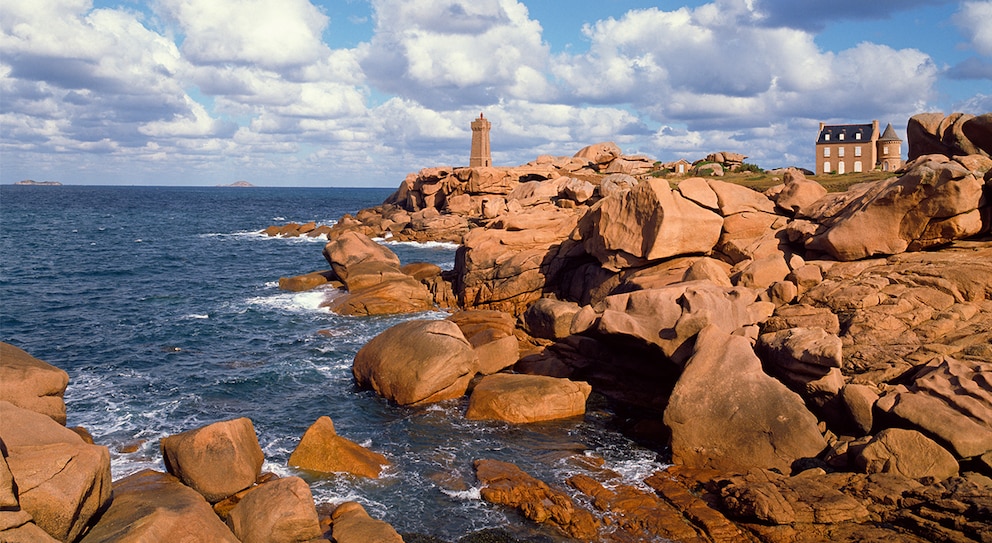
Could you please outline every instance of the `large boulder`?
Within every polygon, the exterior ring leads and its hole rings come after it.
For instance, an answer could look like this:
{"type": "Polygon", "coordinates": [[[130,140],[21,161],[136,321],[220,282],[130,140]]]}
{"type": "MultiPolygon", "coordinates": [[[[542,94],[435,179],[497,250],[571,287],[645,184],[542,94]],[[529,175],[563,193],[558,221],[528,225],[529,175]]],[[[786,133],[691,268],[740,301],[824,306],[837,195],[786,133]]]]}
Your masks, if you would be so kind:
{"type": "Polygon", "coordinates": [[[358,232],[348,231],[326,244],[323,251],[324,256],[337,276],[343,281],[347,281],[351,269],[358,264],[375,262],[400,267],[400,260],[391,250],[375,242],[368,237],[358,232]]]}
{"type": "Polygon", "coordinates": [[[363,316],[405,314],[428,311],[434,308],[434,297],[424,284],[396,270],[396,274],[389,280],[374,282],[363,288],[345,293],[335,293],[320,305],[337,314],[349,316],[363,316]]]}
{"type": "Polygon", "coordinates": [[[525,330],[534,337],[550,339],[561,339],[570,335],[570,330],[573,317],[580,309],[577,303],[557,300],[550,298],[541,298],[530,306],[523,314],[523,322],[525,330]]]}
{"type": "Polygon", "coordinates": [[[221,543],[238,543],[238,539],[218,517],[203,496],[171,475],[151,470],[143,470],[116,481],[113,486],[113,498],[108,509],[101,515],[98,521],[79,543],[169,543],[183,541],[209,541],[221,543]]]}
{"type": "Polygon", "coordinates": [[[839,337],[821,328],[792,328],[763,334],[759,337],[758,348],[773,372],[792,388],[807,398],[814,397],[827,399],[839,394],[845,383],[841,372],[842,362],[842,342],[839,337]]]}
{"type": "Polygon", "coordinates": [[[216,502],[253,485],[261,472],[264,456],[258,441],[251,419],[239,418],[219,422],[163,438],[159,444],[167,470],[187,485],[198,491],[210,502],[216,502]]]}
{"type": "MultiPolygon", "coordinates": [[[[84,532],[87,526],[111,498],[110,456],[107,447],[87,444],[74,432],[55,422],[48,416],[18,407],[6,401],[0,401],[0,450],[5,449],[6,464],[9,470],[11,483],[16,490],[16,500],[20,510],[28,514],[37,526],[59,541],[74,541],[84,532]]],[[[11,503],[9,508],[17,509],[17,505],[11,503]]]]}
{"type": "Polygon", "coordinates": [[[346,502],[339,505],[332,513],[332,532],[333,540],[337,543],[403,543],[403,539],[392,526],[383,521],[371,518],[362,506],[356,502],[346,502]]]}
{"type": "Polygon", "coordinates": [[[574,157],[586,160],[594,165],[607,164],[611,162],[622,155],[620,148],[614,142],[603,142],[587,146],[575,153],[574,157]]]}
{"type": "Polygon", "coordinates": [[[227,523],[236,537],[243,543],[304,542],[320,538],[322,534],[312,494],[309,485],[300,477],[285,477],[262,484],[248,492],[229,513],[227,523]]]}
{"type": "Polygon", "coordinates": [[[790,168],[784,173],[782,189],[776,193],[773,199],[777,207],[790,215],[794,215],[802,209],[812,204],[827,194],[828,190],[817,182],[807,179],[798,169],[790,168]]]}
{"type": "Polygon", "coordinates": [[[68,374],[64,371],[32,356],[26,352],[10,344],[0,342],[0,400],[7,401],[17,406],[47,415],[63,426],[66,422],[66,410],[63,398],[69,379],[68,374]]]}
{"type": "Polygon", "coordinates": [[[718,214],[701,206],[670,189],[666,180],[653,178],[641,182],[630,191],[614,193],[600,201],[587,218],[590,222],[589,233],[583,240],[585,250],[596,258],[606,268],[614,270],[645,265],[649,262],[678,255],[710,252],[719,239],[723,220],[718,214]]]}
{"type": "Polygon", "coordinates": [[[465,394],[470,380],[476,373],[476,358],[471,346],[455,323],[444,320],[411,320],[391,327],[374,338],[359,350],[354,359],[353,373],[359,386],[372,388],[380,395],[401,405],[420,405],[459,397],[465,394]]]}
{"type": "Polygon", "coordinates": [[[346,438],[337,435],[332,420],[328,417],[322,416],[307,429],[296,448],[289,457],[288,465],[305,470],[326,473],[348,473],[360,476],[374,478],[378,477],[383,466],[390,465],[389,461],[382,455],[369,450],[346,438]]]}
{"type": "Polygon", "coordinates": [[[466,417],[472,420],[502,420],[515,423],[525,423],[573,417],[584,414],[586,401],[591,391],[591,386],[587,383],[535,375],[495,374],[483,378],[475,387],[471,395],[466,417]]]}
{"type": "Polygon", "coordinates": [[[986,182],[958,162],[940,155],[926,155],[907,165],[908,171],[900,177],[853,187],[838,200],[826,198],[803,210],[813,221],[820,224],[820,229],[805,242],[807,249],[825,253],[838,260],[855,260],[877,255],[887,255],[910,251],[918,251],[939,246],[980,233],[984,227],[981,208],[989,205],[982,195],[986,182]]]}
{"type": "Polygon", "coordinates": [[[458,275],[455,286],[461,307],[468,309],[490,309],[519,314],[531,303],[540,298],[547,284],[553,261],[558,249],[574,230],[578,220],[578,214],[573,211],[548,206],[521,213],[510,213],[496,220],[487,228],[475,228],[464,237],[463,244],[456,253],[456,268],[458,275]]]}
{"type": "Polygon", "coordinates": [[[980,154],[992,157],[992,112],[976,116],[962,113],[953,113],[945,117],[942,113],[923,113],[912,116],[907,123],[908,157],[910,161],[922,156],[932,154],[941,154],[949,156],[980,154]]]}
{"type": "Polygon", "coordinates": [[[827,445],[817,426],[818,421],[807,409],[799,396],[762,371],[761,363],[745,337],[729,335],[715,326],[708,326],[699,333],[693,353],[675,387],[664,415],[664,423],[671,431],[671,446],[673,462],[692,467],[709,468],[727,471],[744,471],[757,467],[790,473],[795,460],[816,457],[827,445]]]}
{"type": "Polygon", "coordinates": [[[889,428],[880,432],[861,450],[856,459],[857,464],[868,473],[896,473],[912,479],[930,478],[937,481],[942,481],[957,474],[959,467],[953,455],[935,442],[918,431],[898,428],[889,428]]]}
{"type": "Polygon", "coordinates": [[[492,374],[511,366],[518,361],[520,353],[519,343],[515,335],[515,321],[511,315],[499,311],[485,310],[468,310],[455,312],[447,319],[456,323],[475,351],[479,373],[486,375],[492,374]]]}

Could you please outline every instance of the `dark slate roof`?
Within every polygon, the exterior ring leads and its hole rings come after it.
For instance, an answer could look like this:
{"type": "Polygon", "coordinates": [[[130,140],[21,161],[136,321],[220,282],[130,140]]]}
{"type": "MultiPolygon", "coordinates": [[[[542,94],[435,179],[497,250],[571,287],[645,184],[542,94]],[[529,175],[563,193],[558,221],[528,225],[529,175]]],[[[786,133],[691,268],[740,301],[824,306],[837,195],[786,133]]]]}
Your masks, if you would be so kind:
{"type": "Polygon", "coordinates": [[[830,125],[824,126],[823,130],[818,134],[817,144],[824,143],[836,143],[839,141],[846,143],[854,141],[872,141],[873,124],[830,125]],[[862,134],[860,140],[855,137],[858,132],[862,134]],[[825,134],[830,134],[829,140],[825,139],[825,134]],[[845,134],[842,141],[839,134],[845,134]]]}
{"type": "Polygon", "coordinates": [[[883,133],[879,139],[879,141],[901,141],[892,126],[890,122],[886,127],[883,133]]]}

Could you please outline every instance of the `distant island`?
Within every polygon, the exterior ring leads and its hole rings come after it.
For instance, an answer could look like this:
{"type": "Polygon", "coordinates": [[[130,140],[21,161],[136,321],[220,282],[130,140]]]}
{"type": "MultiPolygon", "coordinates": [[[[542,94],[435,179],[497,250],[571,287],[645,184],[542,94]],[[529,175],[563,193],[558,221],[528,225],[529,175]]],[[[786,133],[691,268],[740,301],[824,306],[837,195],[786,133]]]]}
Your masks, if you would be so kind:
{"type": "Polygon", "coordinates": [[[14,185],[40,186],[62,186],[62,183],[55,181],[36,181],[28,179],[14,183],[14,185]]]}
{"type": "Polygon", "coordinates": [[[220,187],[256,187],[249,182],[241,180],[243,181],[237,181],[233,183],[225,185],[217,185],[220,187]]]}

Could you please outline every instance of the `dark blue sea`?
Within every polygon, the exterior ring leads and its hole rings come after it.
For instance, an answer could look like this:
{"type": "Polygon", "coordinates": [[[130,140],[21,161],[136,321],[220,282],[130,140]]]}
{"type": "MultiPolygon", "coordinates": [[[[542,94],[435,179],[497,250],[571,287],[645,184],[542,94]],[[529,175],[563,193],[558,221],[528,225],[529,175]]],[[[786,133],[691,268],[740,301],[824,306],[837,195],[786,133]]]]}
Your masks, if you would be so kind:
{"type": "MultiPolygon", "coordinates": [[[[165,470],[159,452],[159,438],[222,420],[244,416],[252,419],[267,460],[264,469],[282,475],[297,474],[285,464],[306,428],[323,414],[332,418],[338,433],[387,456],[393,465],[378,481],[339,476],[308,480],[318,502],[360,501],[373,516],[390,522],[398,531],[428,534],[450,541],[477,530],[502,527],[521,537],[550,536],[507,509],[481,502],[472,464],[476,458],[508,459],[542,480],[562,482],[573,470],[569,455],[598,455],[633,483],[661,467],[653,452],[639,447],[608,428],[611,415],[594,395],[584,419],[520,426],[464,420],[465,399],[415,409],[399,407],[354,386],[350,365],[357,350],[380,331],[407,318],[444,318],[440,312],[401,317],[358,318],[336,316],[318,307],[329,291],[289,293],[277,289],[278,278],[328,268],[320,252],[326,240],[269,238],[258,232],[271,224],[314,221],[330,225],[341,216],[383,202],[391,189],[0,186],[0,338],[70,373],[66,397],[69,426],[82,426],[111,451],[114,480],[144,468],[165,470]]],[[[404,262],[430,261],[450,270],[455,257],[453,245],[391,244],[404,262]]]]}

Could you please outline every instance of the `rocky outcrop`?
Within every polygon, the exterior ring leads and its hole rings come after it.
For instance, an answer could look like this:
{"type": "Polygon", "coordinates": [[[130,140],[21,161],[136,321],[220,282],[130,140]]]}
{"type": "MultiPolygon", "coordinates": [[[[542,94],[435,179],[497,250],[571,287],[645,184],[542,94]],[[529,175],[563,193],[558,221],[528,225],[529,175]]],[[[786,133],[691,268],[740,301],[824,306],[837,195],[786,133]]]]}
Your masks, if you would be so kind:
{"type": "Polygon", "coordinates": [[[529,375],[497,374],[485,377],[476,385],[471,394],[466,417],[473,420],[502,420],[515,423],[526,423],[574,417],[585,413],[586,401],[591,391],[591,386],[586,383],[550,377],[529,375]]]}
{"type": "Polygon", "coordinates": [[[955,240],[967,238],[988,230],[988,217],[980,210],[989,206],[983,194],[986,182],[959,162],[940,155],[924,155],[906,166],[907,171],[904,175],[873,184],[858,185],[839,195],[825,197],[804,209],[803,216],[818,225],[817,231],[803,242],[807,250],[826,254],[838,260],[851,261],[878,255],[888,255],[911,251],[918,251],[947,244],[955,240]]]}
{"type": "Polygon", "coordinates": [[[7,495],[3,515],[6,526],[0,527],[0,539],[8,540],[14,537],[3,530],[11,527],[24,535],[38,532],[27,524],[33,524],[58,541],[74,541],[84,532],[87,526],[110,500],[111,490],[110,455],[106,447],[87,444],[74,432],[52,420],[49,416],[18,407],[6,401],[0,401],[0,448],[5,460],[5,477],[17,492],[7,495]]]}
{"type": "Polygon", "coordinates": [[[382,455],[369,450],[337,434],[332,421],[329,417],[323,416],[309,427],[287,461],[289,466],[309,471],[324,473],[348,473],[365,477],[378,478],[383,466],[387,466],[391,463],[382,455]]]}
{"type": "Polygon", "coordinates": [[[221,543],[235,543],[239,540],[218,517],[202,495],[184,484],[172,475],[151,470],[143,470],[119,480],[113,484],[113,499],[98,521],[79,543],[168,543],[178,541],[215,541],[221,543]]]}
{"type": "Polygon", "coordinates": [[[732,471],[745,471],[752,467],[773,468],[783,473],[791,473],[794,461],[816,457],[825,449],[826,443],[817,427],[818,421],[806,408],[800,397],[761,370],[761,363],[745,338],[728,334],[711,325],[700,332],[694,351],[672,393],[663,419],[671,432],[671,446],[673,462],[691,467],[701,467],[732,471]]]}
{"type": "Polygon", "coordinates": [[[907,136],[909,144],[908,155],[910,161],[925,155],[938,154],[949,156],[959,156],[980,154],[987,157],[992,156],[992,112],[976,116],[962,113],[954,113],[948,116],[941,113],[921,113],[910,118],[907,125],[907,136]]]}
{"type": "Polygon", "coordinates": [[[450,321],[411,320],[394,326],[381,333],[360,349],[354,358],[353,373],[359,386],[371,388],[384,397],[401,405],[420,405],[460,397],[466,392],[470,379],[476,374],[477,362],[472,347],[456,324],[450,321]]]}
{"type": "Polygon", "coordinates": [[[253,485],[260,474],[264,456],[258,442],[252,422],[245,417],[216,423],[163,438],[160,443],[162,454],[167,470],[188,486],[199,492],[210,502],[216,502],[253,485]]]}
{"type": "Polygon", "coordinates": [[[32,356],[20,349],[7,343],[0,342],[0,401],[7,401],[19,407],[49,416],[57,423],[66,425],[66,410],[63,397],[70,378],[66,372],[32,356]]]}
{"type": "Polygon", "coordinates": [[[551,525],[570,537],[582,540],[592,540],[596,538],[599,526],[597,521],[588,511],[577,506],[568,495],[561,491],[553,489],[543,482],[529,475],[513,464],[495,460],[475,460],[476,474],[482,486],[481,495],[484,500],[495,504],[504,505],[518,509],[527,518],[536,522],[551,525]]]}

